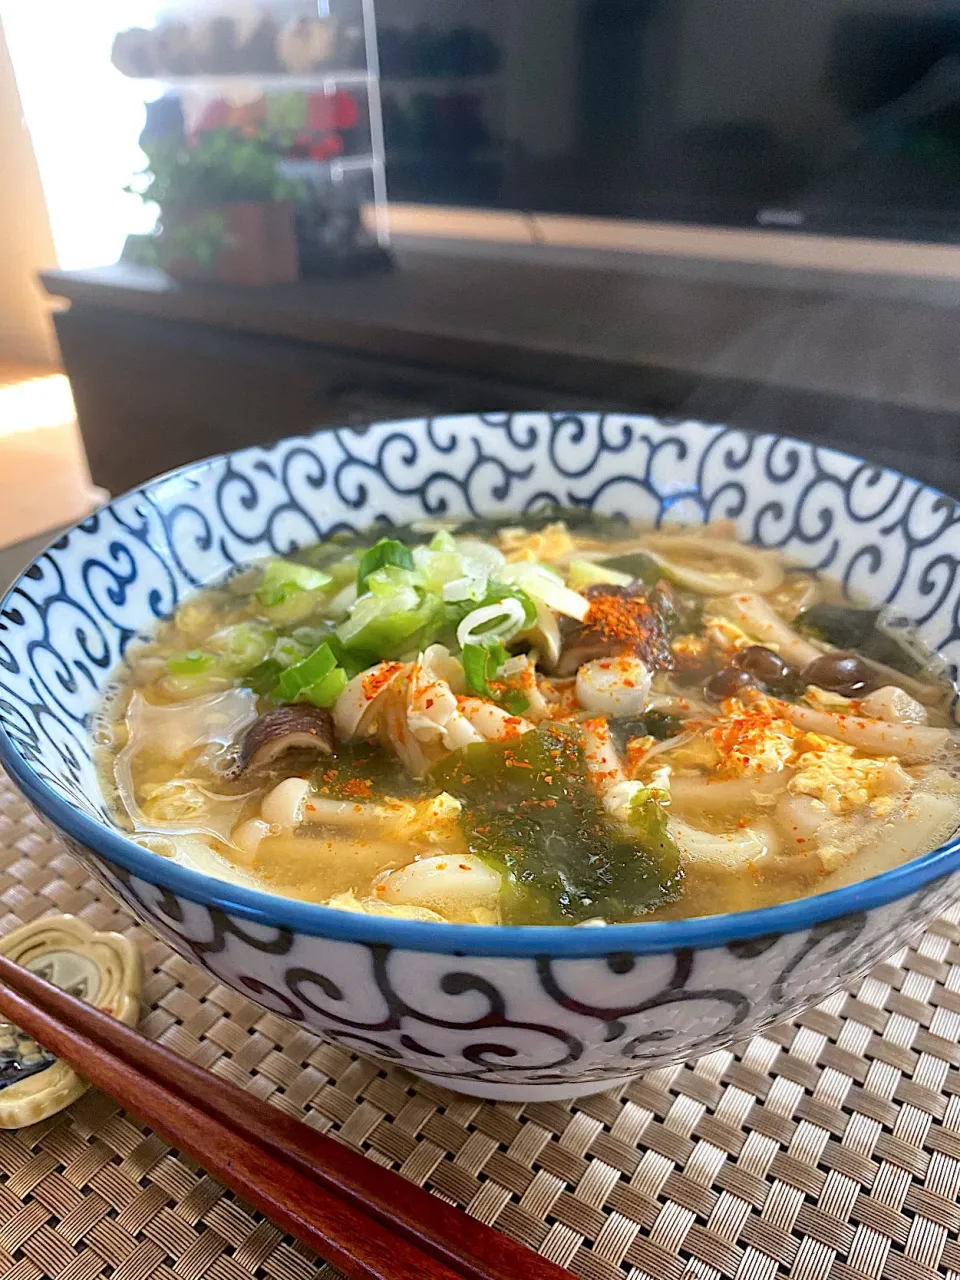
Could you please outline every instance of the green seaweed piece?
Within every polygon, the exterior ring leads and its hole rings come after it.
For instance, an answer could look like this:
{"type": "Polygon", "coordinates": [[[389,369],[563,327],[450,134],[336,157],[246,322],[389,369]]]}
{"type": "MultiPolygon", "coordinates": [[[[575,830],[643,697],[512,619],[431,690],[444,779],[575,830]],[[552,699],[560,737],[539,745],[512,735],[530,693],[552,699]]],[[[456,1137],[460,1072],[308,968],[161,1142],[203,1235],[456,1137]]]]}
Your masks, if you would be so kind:
{"type": "Polygon", "coordinates": [[[446,758],[431,774],[431,780],[463,803],[462,824],[469,851],[501,870],[505,881],[500,904],[506,924],[573,924],[593,918],[620,920],[637,918],[676,896],[680,884],[679,855],[669,850],[658,828],[637,826],[634,833],[613,823],[588,780],[582,742],[576,729],[549,723],[507,742],[472,744],[446,758]]]}

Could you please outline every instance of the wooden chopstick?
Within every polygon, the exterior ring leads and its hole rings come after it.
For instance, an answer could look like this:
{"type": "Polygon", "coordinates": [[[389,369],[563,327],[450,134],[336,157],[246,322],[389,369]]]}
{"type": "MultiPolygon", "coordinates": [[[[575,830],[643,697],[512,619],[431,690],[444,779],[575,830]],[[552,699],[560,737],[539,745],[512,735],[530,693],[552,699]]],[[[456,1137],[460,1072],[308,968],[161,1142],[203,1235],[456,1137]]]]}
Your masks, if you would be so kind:
{"type": "Polygon", "coordinates": [[[0,987],[0,1009],[16,1024],[143,1120],[172,1145],[197,1159],[207,1171],[356,1280],[461,1280],[459,1275],[396,1236],[348,1203],[318,1186],[315,1182],[151,1077],[136,1071],[91,1040],[32,1005],[18,993],[0,987]]]}
{"type": "Polygon", "coordinates": [[[44,1046],[157,1130],[165,1139],[194,1156],[208,1170],[351,1277],[402,1280],[569,1280],[569,1273],[392,1172],[264,1102],[233,1083],[209,1073],[0,956],[0,1010],[44,1046]]]}

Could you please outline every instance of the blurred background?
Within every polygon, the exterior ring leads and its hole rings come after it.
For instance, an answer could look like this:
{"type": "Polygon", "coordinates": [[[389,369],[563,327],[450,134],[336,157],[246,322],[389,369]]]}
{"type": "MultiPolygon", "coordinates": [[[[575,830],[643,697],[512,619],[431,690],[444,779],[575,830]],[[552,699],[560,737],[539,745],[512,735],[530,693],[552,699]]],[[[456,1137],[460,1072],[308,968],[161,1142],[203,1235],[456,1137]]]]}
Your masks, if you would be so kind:
{"type": "Polygon", "coordinates": [[[412,0],[102,0],[84,7],[62,0],[0,0],[0,547],[51,532],[147,477],[207,454],[325,425],[437,413],[515,409],[645,411],[799,434],[895,466],[960,496],[956,304],[960,298],[960,6],[955,0],[412,0]]]}

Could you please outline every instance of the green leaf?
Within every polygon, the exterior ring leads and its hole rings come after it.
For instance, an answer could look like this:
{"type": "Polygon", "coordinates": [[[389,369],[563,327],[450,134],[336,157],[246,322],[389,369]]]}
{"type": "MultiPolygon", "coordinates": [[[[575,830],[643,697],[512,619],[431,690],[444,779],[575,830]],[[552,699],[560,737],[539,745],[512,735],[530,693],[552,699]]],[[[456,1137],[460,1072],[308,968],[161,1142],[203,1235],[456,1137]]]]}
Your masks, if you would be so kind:
{"type": "Polygon", "coordinates": [[[490,650],[480,645],[467,644],[461,652],[461,660],[468,689],[479,696],[488,697],[492,696],[488,686],[487,671],[490,650]]]}
{"type": "Polygon", "coordinates": [[[357,572],[357,592],[362,595],[367,589],[367,580],[372,573],[387,566],[394,566],[413,571],[414,565],[412,553],[404,544],[396,540],[384,538],[362,555],[357,572]]]}
{"type": "Polygon", "coordinates": [[[511,656],[502,644],[488,646],[467,644],[462,650],[461,659],[468,688],[479,696],[492,700],[513,715],[519,715],[529,707],[529,700],[519,689],[511,688],[508,682],[498,681],[499,672],[511,656]],[[496,686],[490,682],[497,682],[496,686]]]}

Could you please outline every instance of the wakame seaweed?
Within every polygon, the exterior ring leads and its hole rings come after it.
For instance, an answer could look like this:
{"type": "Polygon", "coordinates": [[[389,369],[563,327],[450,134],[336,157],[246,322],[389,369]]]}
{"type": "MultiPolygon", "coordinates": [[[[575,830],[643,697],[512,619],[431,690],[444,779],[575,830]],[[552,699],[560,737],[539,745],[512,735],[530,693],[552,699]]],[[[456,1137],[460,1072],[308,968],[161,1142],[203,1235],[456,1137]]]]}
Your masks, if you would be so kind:
{"type": "MultiPolygon", "coordinates": [[[[881,610],[819,603],[801,612],[796,619],[796,627],[842,649],[855,651],[908,676],[920,676],[925,666],[893,632],[880,626],[884,615],[881,610]]],[[[910,628],[900,627],[904,642],[913,637],[910,628]]]]}
{"type": "Polygon", "coordinates": [[[579,732],[559,724],[543,724],[537,729],[505,742],[472,744],[452,754],[434,769],[430,778],[463,803],[462,826],[470,852],[500,869],[505,875],[501,901],[504,923],[571,924],[594,918],[627,919],[643,914],[676,897],[680,881],[679,853],[672,840],[658,838],[651,849],[643,847],[640,829],[634,837],[611,822],[589,781],[579,732]]]}

